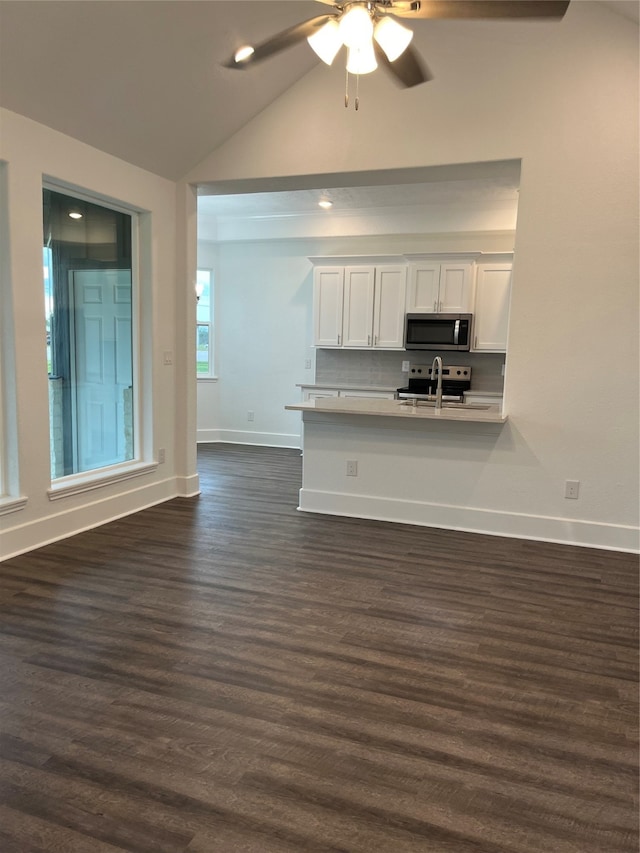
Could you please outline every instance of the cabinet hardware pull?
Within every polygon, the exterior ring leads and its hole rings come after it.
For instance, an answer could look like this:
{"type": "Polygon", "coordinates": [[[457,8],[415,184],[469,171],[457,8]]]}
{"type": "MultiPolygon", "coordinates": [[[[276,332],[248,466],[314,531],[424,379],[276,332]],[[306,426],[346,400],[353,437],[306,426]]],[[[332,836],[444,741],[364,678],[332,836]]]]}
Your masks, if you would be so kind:
{"type": "Polygon", "coordinates": [[[341,336],[339,333],[337,341],[339,347],[341,344],[341,336]]]}
{"type": "Polygon", "coordinates": [[[367,345],[370,346],[371,344],[371,337],[372,336],[368,335],[367,340],[367,345]]]}
{"type": "Polygon", "coordinates": [[[377,346],[378,340],[378,335],[374,336],[374,346],[377,346]]]}
{"type": "Polygon", "coordinates": [[[438,301],[434,300],[434,304],[433,308],[434,312],[437,312],[437,302],[438,301]]]}
{"type": "Polygon", "coordinates": [[[475,336],[474,341],[474,348],[477,348],[478,339],[477,336],[475,336]]]}

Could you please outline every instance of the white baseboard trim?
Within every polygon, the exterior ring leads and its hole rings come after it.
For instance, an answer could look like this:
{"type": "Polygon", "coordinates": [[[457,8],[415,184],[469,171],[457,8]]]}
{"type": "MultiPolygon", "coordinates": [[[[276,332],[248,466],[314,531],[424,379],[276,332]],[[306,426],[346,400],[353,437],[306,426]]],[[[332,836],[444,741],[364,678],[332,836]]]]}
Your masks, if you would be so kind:
{"type": "MultiPolygon", "coordinates": [[[[186,497],[191,495],[176,491],[176,480],[171,478],[163,481],[130,489],[109,497],[98,498],[92,501],[86,501],[86,494],[82,503],[41,518],[21,523],[9,528],[5,528],[0,535],[0,562],[108,523],[164,502],[175,497],[186,497]]],[[[190,481],[192,477],[184,479],[190,481]]]]}
{"type": "Polygon", "coordinates": [[[176,479],[176,486],[177,496],[188,498],[195,497],[201,494],[198,474],[183,477],[179,476],[176,479]]]}
{"type": "Polygon", "coordinates": [[[465,507],[310,490],[302,488],[299,494],[299,511],[410,524],[476,533],[635,553],[640,553],[640,528],[636,527],[585,521],[465,507]]]}
{"type": "Polygon", "coordinates": [[[228,443],[261,446],[293,448],[300,449],[301,441],[299,434],[264,433],[260,432],[217,429],[213,430],[197,430],[197,443],[228,443]]]}

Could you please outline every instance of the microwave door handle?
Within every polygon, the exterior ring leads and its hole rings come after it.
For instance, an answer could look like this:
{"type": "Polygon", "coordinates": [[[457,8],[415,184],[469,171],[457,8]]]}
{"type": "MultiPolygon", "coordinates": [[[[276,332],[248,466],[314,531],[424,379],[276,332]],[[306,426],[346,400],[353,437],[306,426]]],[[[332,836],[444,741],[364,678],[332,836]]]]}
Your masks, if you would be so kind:
{"type": "Polygon", "coordinates": [[[458,345],[459,343],[460,324],[460,320],[458,319],[457,319],[454,324],[454,336],[453,341],[454,345],[458,345]]]}

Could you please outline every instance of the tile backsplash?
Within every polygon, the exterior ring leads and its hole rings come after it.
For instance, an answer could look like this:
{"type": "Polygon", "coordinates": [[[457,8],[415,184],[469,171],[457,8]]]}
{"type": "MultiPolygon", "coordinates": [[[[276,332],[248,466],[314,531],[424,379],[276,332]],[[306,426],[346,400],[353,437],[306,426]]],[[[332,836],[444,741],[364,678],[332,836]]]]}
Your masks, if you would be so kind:
{"type": "MultiPolygon", "coordinates": [[[[408,374],[402,372],[402,362],[408,360],[412,363],[429,364],[437,353],[419,352],[331,349],[318,348],[316,352],[316,383],[329,385],[386,386],[394,389],[406,385],[408,374]]],[[[501,392],[503,388],[502,366],[506,355],[498,353],[461,353],[443,353],[443,364],[462,364],[472,366],[472,391],[501,392]]]]}

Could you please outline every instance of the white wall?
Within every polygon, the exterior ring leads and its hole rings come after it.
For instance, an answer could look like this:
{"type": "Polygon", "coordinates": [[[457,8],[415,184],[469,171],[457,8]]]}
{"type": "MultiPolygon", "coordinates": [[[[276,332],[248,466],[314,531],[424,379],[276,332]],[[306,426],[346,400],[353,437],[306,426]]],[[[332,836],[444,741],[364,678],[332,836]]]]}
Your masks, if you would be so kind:
{"type": "MultiPolygon", "coordinates": [[[[15,360],[15,388],[7,387],[9,445],[17,449],[8,495],[0,499],[0,557],[4,558],[180,494],[193,494],[199,490],[193,454],[184,448],[195,443],[195,416],[190,437],[189,416],[181,402],[186,394],[176,390],[191,382],[194,388],[192,410],[196,410],[192,359],[185,359],[186,335],[177,333],[177,323],[189,313],[189,329],[195,324],[195,291],[187,292],[184,275],[176,276],[176,185],[6,110],[1,111],[0,159],[4,160],[8,200],[9,244],[2,249],[10,259],[2,265],[2,310],[12,312],[11,322],[3,325],[3,335],[8,327],[11,340],[4,339],[3,346],[15,360]],[[131,207],[140,212],[141,322],[142,417],[143,458],[150,470],[138,476],[52,501],[48,493],[50,483],[47,362],[46,358],[42,264],[42,176],[131,207]],[[159,447],[166,450],[166,464],[157,467],[153,464],[159,447]],[[164,352],[173,352],[173,365],[163,365],[164,352]],[[9,507],[16,511],[2,514],[9,507]]],[[[186,201],[182,209],[185,231],[189,206],[186,201]]],[[[180,269],[189,267],[183,247],[180,269]]]]}
{"type": "Polygon", "coordinates": [[[638,520],[638,25],[594,2],[572,3],[562,23],[485,23],[437,22],[416,28],[415,44],[427,59],[436,79],[414,90],[399,91],[379,72],[362,81],[359,113],[341,107],[342,69],[320,66],[187,176],[193,182],[274,180],[279,176],[316,176],[320,188],[324,177],[367,171],[513,159],[522,160],[506,397],[510,420],[511,447],[508,465],[494,466],[488,460],[479,508],[608,524],[620,532],[619,543],[626,546],[638,520]],[[561,499],[566,478],[582,482],[579,501],[561,499]]]}

